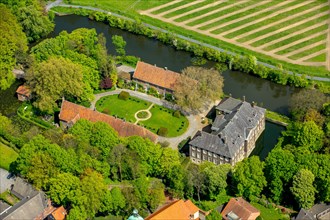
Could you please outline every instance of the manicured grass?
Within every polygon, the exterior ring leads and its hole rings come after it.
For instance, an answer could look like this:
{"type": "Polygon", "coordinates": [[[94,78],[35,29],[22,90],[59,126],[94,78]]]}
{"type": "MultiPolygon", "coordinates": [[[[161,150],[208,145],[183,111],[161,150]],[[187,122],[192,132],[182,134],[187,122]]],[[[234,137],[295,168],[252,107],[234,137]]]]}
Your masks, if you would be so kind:
{"type": "Polygon", "coordinates": [[[271,45],[265,48],[266,51],[269,51],[275,49],[284,45],[286,45],[292,43],[296,41],[304,38],[316,33],[321,32],[328,29],[328,25],[326,24],[321,26],[305,32],[284,40],[277,43],[271,45]]]}
{"type": "Polygon", "coordinates": [[[160,127],[163,127],[168,129],[168,133],[167,137],[173,137],[181,135],[187,130],[189,123],[186,117],[182,116],[179,117],[181,118],[177,118],[173,116],[174,111],[163,107],[161,106],[155,105],[151,108],[150,113],[151,111],[152,115],[150,119],[145,121],[141,121],[138,123],[142,124],[148,129],[156,133],[160,127]]]}
{"type": "MultiPolygon", "coordinates": [[[[278,4],[282,2],[283,1],[271,1],[271,2],[256,7],[246,11],[236,14],[233,15],[229,17],[213,23],[209,25],[201,27],[202,28],[199,29],[204,30],[215,27],[219,25],[239,18],[248,15],[258,12],[263,9],[268,8],[266,7],[276,6],[276,4],[278,4]]],[[[285,5],[279,6],[279,7],[260,14],[243,20],[223,27],[211,32],[217,34],[248,23],[268,15],[272,13],[285,8],[296,4],[296,2],[292,2],[290,3],[285,5]]]]}
{"type": "Polygon", "coordinates": [[[291,121],[292,120],[288,117],[284,115],[279,114],[279,113],[267,110],[266,113],[266,118],[269,119],[280,122],[287,124],[289,124],[291,121]]]}
{"type": "MultiPolygon", "coordinates": [[[[323,51],[325,52],[326,47],[326,43],[324,43],[320,45],[304,51],[300,53],[296,54],[293,55],[289,57],[289,58],[294,60],[305,57],[306,56],[310,55],[319,51],[323,51]]],[[[324,59],[323,63],[325,61],[324,59]]]]}
{"type": "Polygon", "coordinates": [[[275,208],[267,208],[259,204],[260,203],[251,202],[251,206],[252,205],[259,210],[261,214],[260,217],[264,220],[273,220],[290,219],[289,216],[284,215],[279,213],[279,211],[274,209],[275,208]]]}
{"type": "Polygon", "coordinates": [[[110,95],[112,96],[108,96],[104,97],[97,101],[96,105],[96,109],[100,112],[103,112],[113,116],[116,116],[126,120],[127,121],[134,123],[136,120],[134,116],[136,112],[140,110],[147,109],[151,104],[151,103],[138,99],[134,97],[131,97],[127,100],[122,100],[118,98],[118,95],[110,95]],[[108,110],[110,112],[105,112],[108,110]]]}
{"type": "Polygon", "coordinates": [[[326,53],[322,53],[324,54],[319,55],[309,59],[309,60],[306,61],[310,62],[325,62],[327,57],[326,53]]]}
{"type": "Polygon", "coordinates": [[[101,8],[105,10],[111,11],[116,10],[123,12],[132,13],[130,12],[136,13],[136,10],[144,10],[155,7],[172,1],[170,0],[156,0],[158,1],[151,0],[145,0],[141,1],[131,0],[120,1],[116,0],[72,0],[72,4],[76,5],[80,5],[96,7],[101,8]]]}
{"type": "Polygon", "coordinates": [[[194,14],[189,14],[179,18],[178,18],[173,21],[179,22],[183,22],[187,20],[191,19],[195,17],[203,15],[207,13],[218,9],[231,4],[232,3],[226,2],[219,2],[219,4],[212,7],[206,8],[197,12],[193,13],[194,14]]]}
{"type": "Polygon", "coordinates": [[[177,3],[170,5],[166,7],[164,7],[158,10],[154,11],[151,11],[153,12],[151,13],[156,15],[167,11],[175,8],[178,7],[182,6],[186,4],[191,3],[191,0],[183,0],[185,1],[181,1],[177,3]]]}
{"type": "Polygon", "coordinates": [[[16,152],[11,148],[7,146],[0,142],[0,167],[5,169],[8,170],[11,163],[17,159],[18,155],[18,153],[16,152]]]}
{"type": "Polygon", "coordinates": [[[163,16],[166,18],[170,18],[173,17],[177,15],[184,14],[182,13],[188,12],[195,9],[199,8],[214,2],[214,0],[205,0],[207,1],[200,2],[196,2],[196,4],[180,9],[169,13],[163,16]]]}
{"type": "MultiPolygon", "coordinates": [[[[186,117],[182,116],[178,118],[173,116],[174,111],[158,105],[154,105],[150,110],[151,114],[151,118],[145,121],[139,121],[138,125],[142,125],[149,130],[156,133],[161,126],[168,129],[167,137],[174,137],[178,136],[182,134],[187,130],[189,123],[186,117]]],[[[98,111],[106,113],[105,109],[109,110],[108,114],[113,116],[115,115],[120,118],[124,118],[126,120],[130,122],[137,122],[134,116],[137,111],[149,108],[151,103],[144,101],[134,97],[130,97],[128,100],[124,100],[118,99],[118,95],[112,95],[101,98],[96,104],[96,107],[98,111]]]]}
{"type": "MultiPolygon", "coordinates": [[[[241,4],[237,5],[233,5],[232,7],[225,9],[215,13],[209,14],[211,15],[206,16],[194,21],[187,24],[189,26],[193,26],[204,23],[205,22],[212,19],[217,18],[219,17],[227,14],[241,9],[247,7],[253,3],[251,2],[259,2],[256,0],[253,1],[245,2],[241,4]]],[[[231,1],[231,4],[235,3],[233,2],[235,1],[231,1]]]]}
{"type": "MultiPolygon", "coordinates": [[[[230,39],[234,37],[238,36],[242,34],[250,31],[254,29],[262,27],[269,24],[285,18],[288,17],[288,12],[284,12],[270,18],[269,18],[257,23],[238,30],[226,35],[225,37],[230,39]]],[[[314,6],[320,4],[317,2],[311,2],[311,3],[301,6],[290,11],[290,15],[294,15],[294,14],[302,12],[309,9],[314,6]]],[[[306,15],[298,16],[299,17],[303,17],[299,20],[303,19],[306,19],[306,15]]],[[[283,22],[283,23],[286,27],[288,24],[287,22],[283,22]]],[[[295,19],[290,19],[293,20],[295,19]]]]}
{"type": "Polygon", "coordinates": [[[276,53],[276,54],[281,55],[291,52],[304,47],[323,40],[327,37],[327,34],[322,34],[324,35],[321,35],[312,39],[307,40],[303,42],[290,47],[277,52],[276,53]]]}

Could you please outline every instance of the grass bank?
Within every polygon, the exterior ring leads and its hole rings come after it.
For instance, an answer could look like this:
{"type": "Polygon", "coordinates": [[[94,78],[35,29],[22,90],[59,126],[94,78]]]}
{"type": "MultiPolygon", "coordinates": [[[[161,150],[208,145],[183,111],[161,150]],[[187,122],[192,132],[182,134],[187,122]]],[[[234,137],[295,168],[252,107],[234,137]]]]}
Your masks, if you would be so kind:
{"type": "Polygon", "coordinates": [[[18,153],[16,152],[11,148],[7,146],[0,142],[0,167],[4,169],[9,170],[10,164],[16,160],[18,156],[18,153]]]}
{"type": "Polygon", "coordinates": [[[291,119],[288,117],[284,115],[282,115],[278,113],[268,110],[266,112],[266,118],[267,120],[272,122],[278,124],[285,126],[287,126],[290,122],[291,124],[291,119]]]}

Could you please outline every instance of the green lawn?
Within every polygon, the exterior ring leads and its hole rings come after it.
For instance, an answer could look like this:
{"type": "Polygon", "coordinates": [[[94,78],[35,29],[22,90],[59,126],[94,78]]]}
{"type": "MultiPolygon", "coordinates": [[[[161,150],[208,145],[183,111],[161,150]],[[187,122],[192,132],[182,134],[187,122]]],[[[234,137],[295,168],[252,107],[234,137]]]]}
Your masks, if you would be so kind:
{"type": "Polygon", "coordinates": [[[129,98],[129,100],[124,100],[118,99],[118,95],[110,95],[112,96],[107,96],[102,98],[96,103],[96,107],[99,112],[103,112],[114,116],[117,116],[130,122],[134,123],[136,120],[134,116],[136,112],[140,110],[147,109],[151,104],[151,103],[132,97],[129,98]],[[107,111],[104,109],[106,109],[110,112],[105,112],[107,111]]]}
{"type": "Polygon", "coordinates": [[[5,169],[8,170],[11,163],[17,159],[18,155],[18,153],[16,152],[11,148],[1,143],[0,144],[0,167],[5,169]]]}
{"type": "Polygon", "coordinates": [[[260,203],[251,202],[251,206],[252,205],[259,210],[261,214],[260,217],[264,220],[274,220],[291,219],[287,216],[279,213],[279,211],[274,209],[275,208],[267,208],[259,204],[260,203]]]}
{"type": "Polygon", "coordinates": [[[147,128],[153,132],[156,133],[157,131],[160,127],[164,127],[168,129],[168,137],[173,137],[178,136],[182,134],[187,130],[189,123],[186,117],[182,116],[179,117],[181,118],[177,118],[173,116],[174,111],[163,107],[162,106],[154,105],[150,111],[152,115],[150,119],[145,121],[140,121],[139,123],[144,125],[147,128]]]}
{"type": "MultiPolygon", "coordinates": [[[[134,116],[137,111],[149,108],[151,103],[145,101],[131,96],[128,100],[124,100],[118,99],[118,95],[112,95],[101,98],[96,104],[96,109],[101,112],[124,119],[135,124],[136,120],[134,116]]],[[[151,118],[145,121],[139,121],[139,125],[142,125],[152,132],[156,133],[160,127],[164,127],[168,129],[168,137],[174,137],[178,136],[182,134],[187,130],[189,123],[186,117],[182,116],[178,118],[173,116],[174,111],[158,105],[154,105],[150,110],[151,114],[152,114],[151,118]]]]}

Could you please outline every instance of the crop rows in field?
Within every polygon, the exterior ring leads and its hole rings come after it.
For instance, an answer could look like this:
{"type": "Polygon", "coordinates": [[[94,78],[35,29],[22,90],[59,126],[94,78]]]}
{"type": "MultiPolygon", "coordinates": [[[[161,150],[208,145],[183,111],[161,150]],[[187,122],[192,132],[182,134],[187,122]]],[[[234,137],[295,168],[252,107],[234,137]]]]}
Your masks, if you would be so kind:
{"type": "Polygon", "coordinates": [[[295,64],[313,66],[324,66],[330,71],[330,59],[329,55],[330,51],[330,30],[329,26],[330,20],[330,2],[327,0],[258,0],[242,0],[238,1],[230,0],[175,0],[140,13],[202,34],[203,34],[261,53],[268,55],[274,58],[295,64]]]}

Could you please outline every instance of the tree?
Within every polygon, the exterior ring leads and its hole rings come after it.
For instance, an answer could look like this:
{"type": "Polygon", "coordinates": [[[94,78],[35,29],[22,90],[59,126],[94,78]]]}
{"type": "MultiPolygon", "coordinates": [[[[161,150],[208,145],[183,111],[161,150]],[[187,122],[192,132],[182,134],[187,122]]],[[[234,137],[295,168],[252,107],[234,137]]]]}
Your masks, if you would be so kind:
{"type": "Polygon", "coordinates": [[[29,181],[32,181],[34,185],[37,189],[42,189],[42,188],[47,190],[49,186],[49,180],[54,177],[59,173],[59,169],[56,166],[53,159],[46,153],[43,153],[39,152],[33,156],[31,160],[31,165],[33,166],[30,166],[26,175],[29,181]]]}
{"type": "Polygon", "coordinates": [[[207,162],[203,163],[201,168],[203,173],[205,174],[205,184],[208,186],[205,193],[210,199],[215,200],[219,194],[224,193],[226,191],[227,183],[227,176],[231,168],[232,167],[228,164],[220,165],[214,165],[214,164],[210,162],[207,162]]]}
{"type": "Polygon", "coordinates": [[[181,106],[186,109],[198,109],[207,101],[205,100],[214,101],[219,100],[222,94],[223,82],[223,78],[220,74],[216,69],[209,69],[201,67],[187,67],[182,71],[182,75],[178,80],[175,85],[174,91],[174,95],[176,99],[177,104],[181,106]]]}
{"type": "Polygon", "coordinates": [[[309,109],[314,109],[320,112],[322,108],[324,103],[329,102],[330,98],[318,90],[315,89],[311,90],[304,89],[296,93],[294,93],[291,98],[290,103],[290,109],[291,113],[296,119],[301,120],[302,120],[304,116],[309,109]]]}
{"type": "Polygon", "coordinates": [[[117,54],[120,56],[125,56],[125,50],[126,42],[123,38],[122,36],[114,35],[112,37],[112,42],[114,45],[116,49],[117,54]]]}
{"type": "Polygon", "coordinates": [[[283,134],[286,136],[291,138],[294,145],[300,147],[304,147],[311,151],[318,151],[323,145],[324,132],[323,132],[321,128],[316,125],[313,121],[306,121],[308,122],[301,123],[297,122],[288,126],[287,131],[283,134]]]}
{"type": "Polygon", "coordinates": [[[183,198],[184,188],[185,186],[183,180],[184,182],[184,171],[182,166],[180,165],[176,165],[178,166],[174,166],[167,175],[165,181],[166,181],[166,185],[170,188],[170,190],[174,196],[175,197],[183,198]]]}
{"type": "Polygon", "coordinates": [[[69,206],[70,204],[74,203],[80,198],[76,198],[76,190],[80,190],[80,182],[79,178],[70,173],[61,173],[55,177],[51,179],[50,178],[50,183],[49,194],[53,202],[57,204],[61,204],[65,206],[69,206]]]}
{"type": "Polygon", "coordinates": [[[16,56],[20,54],[25,54],[27,50],[27,39],[15,17],[11,12],[9,8],[2,4],[0,4],[0,9],[1,13],[0,20],[0,28],[1,32],[0,33],[0,89],[4,90],[10,87],[15,80],[14,76],[12,72],[16,64],[16,56]]]}
{"type": "Polygon", "coordinates": [[[255,197],[259,197],[263,189],[267,183],[263,170],[264,166],[263,162],[261,162],[257,156],[253,156],[240,162],[235,165],[233,175],[233,181],[236,187],[236,193],[238,196],[242,196],[251,200],[255,197]]]}
{"type": "Polygon", "coordinates": [[[29,42],[33,42],[38,40],[46,36],[53,30],[54,26],[54,25],[47,15],[45,15],[33,5],[28,5],[30,6],[19,8],[16,14],[19,21],[23,28],[23,30],[26,34],[29,42]]]}
{"type": "Polygon", "coordinates": [[[279,147],[270,152],[265,161],[265,173],[268,183],[268,189],[270,192],[270,196],[274,202],[278,204],[282,201],[284,192],[288,189],[291,183],[293,176],[296,172],[297,168],[294,155],[288,150],[284,150],[279,147]]]}
{"type": "Polygon", "coordinates": [[[49,113],[52,113],[57,106],[56,102],[63,97],[73,97],[78,99],[82,96],[83,92],[83,79],[82,68],[79,64],[75,64],[71,61],[67,59],[63,58],[55,58],[55,57],[41,63],[34,69],[30,70],[27,76],[27,81],[30,86],[32,91],[36,96],[36,100],[34,105],[42,111],[49,113]]]}
{"type": "Polygon", "coordinates": [[[297,173],[293,178],[293,183],[291,188],[290,189],[297,202],[299,205],[299,207],[307,209],[311,208],[314,204],[315,197],[315,193],[316,191],[313,185],[314,180],[315,178],[312,172],[306,169],[302,169],[297,172],[297,173]]]}
{"type": "Polygon", "coordinates": [[[206,186],[205,182],[206,178],[205,174],[202,172],[200,172],[199,166],[195,164],[192,164],[188,167],[187,172],[188,172],[187,177],[186,176],[188,182],[186,184],[192,186],[197,195],[198,201],[200,201],[201,195],[204,191],[206,186]]]}
{"type": "Polygon", "coordinates": [[[105,185],[103,177],[98,173],[97,172],[90,169],[87,169],[84,173],[81,178],[81,191],[83,195],[87,198],[82,204],[88,215],[88,217],[94,217],[95,215],[101,207],[101,203],[107,189],[106,185],[105,185]]]}
{"type": "Polygon", "coordinates": [[[113,212],[115,215],[119,215],[125,207],[126,205],[126,200],[120,189],[116,187],[111,190],[111,194],[112,202],[111,201],[113,212]]]}

